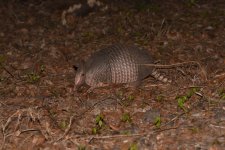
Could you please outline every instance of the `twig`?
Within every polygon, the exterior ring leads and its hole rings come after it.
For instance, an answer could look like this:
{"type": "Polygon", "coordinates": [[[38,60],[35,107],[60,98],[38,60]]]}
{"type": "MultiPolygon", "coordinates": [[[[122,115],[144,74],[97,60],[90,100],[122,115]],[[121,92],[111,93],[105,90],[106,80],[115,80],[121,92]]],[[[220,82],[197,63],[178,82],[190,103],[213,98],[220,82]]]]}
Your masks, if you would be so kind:
{"type": "Polygon", "coordinates": [[[172,68],[180,66],[184,66],[186,64],[195,64],[200,65],[198,62],[194,61],[186,61],[188,62],[184,62],[167,65],[157,64],[138,64],[141,65],[150,66],[158,68],[166,68],[164,69],[172,68]]]}
{"type": "Polygon", "coordinates": [[[0,104],[6,106],[6,104],[0,101],[0,104]]]}
{"type": "Polygon", "coordinates": [[[167,65],[153,64],[140,64],[138,65],[150,66],[161,69],[168,69],[176,67],[183,66],[187,64],[193,64],[198,65],[198,66],[200,69],[202,74],[206,81],[207,79],[207,77],[206,72],[203,68],[199,62],[195,61],[188,61],[186,62],[178,63],[167,65]]]}
{"type": "Polygon", "coordinates": [[[176,89],[167,93],[163,94],[160,95],[164,96],[168,96],[168,94],[173,94],[175,92],[188,89],[191,88],[203,88],[206,86],[187,86],[189,87],[184,87],[176,89]]]}
{"type": "Polygon", "coordinates": [[[225,127],[223,126],[219,126],[211,124],[208,126],[212,127],[217,128],[225,129],[225,127]]]}
{"type": "Polygon", "coordinates": [[[217,75],[216,74],[214,78],[221,78],[225,77],[225,72],[217,75]]]}
{"type": "Polygon", "coordinates": [[[171,127],[173,128],[169,128],[158,130],[153,131],[142,133],[133,134],[125,135],[119,135],[121,134],[117,135],[111,135],[101,136],[97,135],[89,136],[79,136],[76,138],[90,138],[91,140],[96,139],[103,139],[118,138],[122,138],[131,137],[142,136],[146,136],[156,133],[165,131],[170,130],[176,129],[179,127],[171,127]]]}
{"type": "Polygon", "coordinates": [[[4,69],[2,70],[5,70],[13,79],[14,77],[14,75],[6,68],[1,64],[0,63],[0,67],[4,69]]]}
{"type": "Polygon", "coordinates": [[[5,132],[4,132],[2,127],[3,140],[2,144],[1,149],[2,150],[4,149],[6,138],[5,132]]]}
{"type": "Polygon", "coordinates": [[[31,131],[39,131],[40,133],[40,130],[38,129],[28,129],[20,131],[20,134],[31,131]]]}

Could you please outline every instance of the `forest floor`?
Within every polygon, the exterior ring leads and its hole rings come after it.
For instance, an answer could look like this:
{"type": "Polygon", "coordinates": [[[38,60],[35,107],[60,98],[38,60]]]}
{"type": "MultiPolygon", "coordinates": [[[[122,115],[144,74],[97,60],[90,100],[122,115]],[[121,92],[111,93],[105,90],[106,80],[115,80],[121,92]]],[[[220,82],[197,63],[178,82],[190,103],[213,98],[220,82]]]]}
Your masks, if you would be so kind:
{"type": "Polygon", "coordinates": [[[94,11],[85,16],[78,16],[71,14],[66,15],[67,24],[63,26],[61,16],[63,11],[73,4],[72,0],[63,1],[57,0],[53,1],[31,0],[11,0],[0,2],[0,125],[0,149],[7,149],[116,149],[128,149],[132,150],[143,149],[200,149],[218,150],[225,148],[225,4],[223,0],[211,1],[196,0],[178,1],[173,0],[165,1],[113,1],[104,1],[104,9],[94,11]],[[88,86],[83,86],[79,92],[73,92],[75,72],[72,65],[80,59],[87,59],[92,53],[113,43],[136,44],[148,50],[159,64],[171,64],[192,61],[197,63],[169,69],[159,69],[160,72],[172,80],[171,84],[162,83],[150,77],[144,80],[139,88],[134,89],[121,85],[114,85],[102,88],[98,88],[91,92],[87,92],[88,86]]]}

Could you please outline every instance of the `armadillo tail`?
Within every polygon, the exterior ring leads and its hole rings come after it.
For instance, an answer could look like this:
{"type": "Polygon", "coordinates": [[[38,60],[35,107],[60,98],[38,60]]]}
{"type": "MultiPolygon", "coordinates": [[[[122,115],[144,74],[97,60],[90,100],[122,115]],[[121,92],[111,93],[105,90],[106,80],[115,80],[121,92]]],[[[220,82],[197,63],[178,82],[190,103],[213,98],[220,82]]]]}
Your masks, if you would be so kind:
{"type": "Polygon", "coordinates": [[[172,81],[160,74],[157,70],[153,70],[153,71],[151,75],[156,79],[165,83],[171,83],[172,81]]]}

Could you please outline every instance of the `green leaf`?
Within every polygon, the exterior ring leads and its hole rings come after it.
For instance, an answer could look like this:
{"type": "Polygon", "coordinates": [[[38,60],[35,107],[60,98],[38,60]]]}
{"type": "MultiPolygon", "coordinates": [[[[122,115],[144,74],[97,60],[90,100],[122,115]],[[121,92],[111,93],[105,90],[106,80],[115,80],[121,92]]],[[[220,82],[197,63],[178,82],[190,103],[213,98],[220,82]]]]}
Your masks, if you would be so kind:
{"type": "Polygon", "coordinates": [[[97,134],[98,129],[94,127],[93,129],[92,127],[92,132],[93,134],[97,134]]]}
{"type": "Polygon", "coordinates": [[[138,144],[134,143],[130,145],[132,146],[129,147],[129,150],[137,150],[138,148],[137,149],[137,145],[138,144]]]}
{"type": "Polygon", "coordinates": [[[104,124],[103,115],[100,114],[96,116],[96,125],[101,128],[104,124]]]}
{"type": "Polygon", "coordinates": [[[79,145],[78,148],[78,150],[86,150],[86,147],[82,145],[79,145]]]}
{"type": "Polygon", "coordinates": [[[33,83],[37,82],[38,80],[39,82],[40,76],[38,74],[34,73],[31,73],[27,75],[28,77],[28,82],[33,83]]]}
{"type": "Polygon", "coordinates": [[[131,117],[129,113],[124,113],[122,116],[121,120],[124,122],[128,122],[131,123],[132,122],[131,117]]]}
{"type": "Polygon", "coordinates": [[[184,97],[182,97],[177,99],[178,103],[178,107],[179,107],[185,111],[187,110],[185,109],[184,105],[186,98],[184,97]]]}
{"type": "Polygon", "coordinates": [[[68,125],[65,120],[64,120],[60,122],[60,125],[61,129],[66,129],[68,125]]]}
{"type": "Polygon", "coordinates": [[[99,127],[102,127],[103,125],[103,121],[101,119],[98,123],[99,127]]]}
{"type": "Polygon", "coordinates": [[[103,121],[103,117],[100,113],[98,116],[97,114],[96,121],[97,125],[99,121],[103,121]]]}
{"type": "Polygon", "coordinates": [[[40,70],[42,74],[44,72],[46,68],[45,65],[41,65],[41,69],[40,70]]]}
{"type": "Polygon", "coordinates": [[[5,56],[1,55],[0,56],[0,65],[5,62],[6,59],[5,56]]]}
{"type": "Polygon", "coordinates": [[[128,98],[128,100],[133,101],[134,100],[134,96],[133,95],[129,95],[128,98]]]}
{"type": "Polygon", "coordinates": [[[155,118],[154,125],[158,128],[160,128],[161,124],[161,120],[160,116],[159,116],[155,118]]]}
{"type": "Polygon", "coordinates": [[[156,99],[157,99],[158,102],[162,101],[164,97],[162,95],[158,95],[156,99]]]}

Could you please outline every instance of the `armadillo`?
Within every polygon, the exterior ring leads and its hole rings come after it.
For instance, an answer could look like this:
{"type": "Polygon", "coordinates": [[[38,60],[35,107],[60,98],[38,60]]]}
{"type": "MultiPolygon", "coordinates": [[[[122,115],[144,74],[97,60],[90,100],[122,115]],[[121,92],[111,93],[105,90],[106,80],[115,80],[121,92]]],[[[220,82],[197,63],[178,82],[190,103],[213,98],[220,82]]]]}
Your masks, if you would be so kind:
{"type": "Polygon", "coordinates": [[[85,63],[83,61],[78,68],[75,77],[75,90],[81,86],[84,82],[92,88],[104,86],[106,84],[111,84],[128,83],[132,85],[137,85],[144,79],[149,76],[151,76],[163,82],[170,81],[161,75],[152,67],[147,66],[141,64],[153,64],[153,59],[147,50],[139,48],[136,46],[130,45],[114,44],[98,51],[93,54],[89,57],[85,63]]]}

